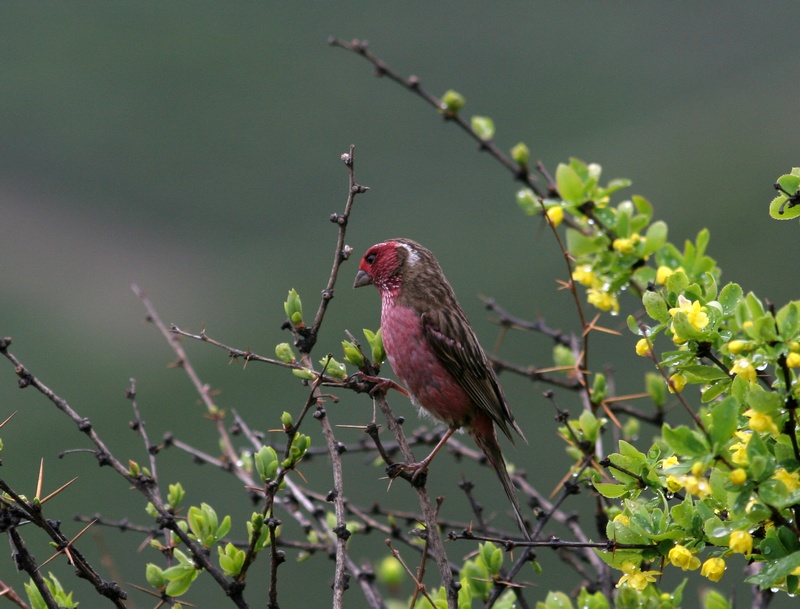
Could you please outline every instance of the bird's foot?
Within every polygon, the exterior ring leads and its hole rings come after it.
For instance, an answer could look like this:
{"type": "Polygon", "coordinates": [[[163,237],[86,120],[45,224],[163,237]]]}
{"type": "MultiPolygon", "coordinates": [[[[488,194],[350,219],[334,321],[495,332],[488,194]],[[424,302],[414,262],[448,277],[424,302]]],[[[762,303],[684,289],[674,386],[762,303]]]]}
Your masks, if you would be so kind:
{"type": "Polygon", "coordinates": [[[410,397],[409,392],[403,387],[394,381],[386,378],[368,375],[360,373],[360,378],[364,381],[369,382],[374,384],[374,387],[370,391],[371,396],[377,392],[386,394],[391,389],[396,390],[405,396],[410,397]]]}
{"type": "Polygon", "coordinates": [[[421,487],[426,483],[427,475],[428,463],[424,461],[410,463],[396,462],[391,464],[386,467],[386,472],[389,478],[393,480],[398,477],[402,477],[412,483],[413,486],[421,487]]]}

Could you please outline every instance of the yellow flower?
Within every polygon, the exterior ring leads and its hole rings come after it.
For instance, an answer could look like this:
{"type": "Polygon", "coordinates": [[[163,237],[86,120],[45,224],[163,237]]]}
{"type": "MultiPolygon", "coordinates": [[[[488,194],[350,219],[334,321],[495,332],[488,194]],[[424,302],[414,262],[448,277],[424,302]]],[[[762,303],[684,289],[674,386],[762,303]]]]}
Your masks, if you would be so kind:
{"type": "Polygon", "coordinates": [[[671,467],[679,465],[679,461],[677,455],[673,455],[661,461],[661,469],[667,469],[671,467]]]}
{"type": "Polygon", "coordinates": [[[786,363],[789,368],[796,368],[800,367],[800,353],[795,352],[793,351],[788,354],[786,358],[786,363]]]}
{"type": "Polygon", "coordinates": [[[656,283],[660,285],[664,285],[668,277],[672,275],[676,271],[664,265],[658,267],[656,275],[656,283]]]}
{"type": "Polygon", "coordinates": [[[648,357],[651,353],[651,343],[647,338],[643,338],[636,342],[635,350],[636,354],[643,357],[648,357]]]}
{"type": "Polygon", "coordinates": [[[613,310],[615,312],[619,312],[619,304],[616,295],[609,293],[597,288],[591,288],[587,290],[587,301],[597,308],[603,311],[613,310]]]}
{"type": "Polygon", "coordinates": [[[675,373],[669,377],[668,389],[670,393],[680,393],[684,388],[686,384],[687,380],[685,376],[679,373],[675,373]]]}
{"type": "Polygon", "coordinates": [[[622,254],[632,254],[634,250],[635,246],[634,240],[630,238],[618,238],[613,241],[612,245],[613,249],[617,251],[622,254]]]}
{"type": "Polygon", "coordinates": [[[678,346],[683,345],[688,342],[688,339],[679,335],[678,333],[673,330],[673,334],[672,339],[673,343],[678,346]]]}
{"type": "Polygon", "coordinates": [[[743,415],[750,419],[748,425],[751,430],[758,432],[768,432],[774,435],[779,435],[779,430],[772,417],[769,415],[751,409],[746,410],[743,415]]]}
{"type": "Polygon", "coordinates": [[[701,461],[696,461],[692,466],[691,471],[693,475],[698,476],[702,476],[706,469],[705,464],[701,461]]]}
{"type": "Polygon", "coordinates": [[[666,480],[666,484],[667,488],[670,492],[675,493],[679,491],[683,488],[683,477],[677,477],[673,475],[669,475],[666,480]]]}
{"type": "Polygon", "coordinates": [[[613,518],[613,522],[619,522],[626,526],[629,526],[629,517],[623,513],[619,513],[613,518]]]}
{"type": "Polygon", "coordinates": [[[747,480],[747,472],[742,468],[736,468],[729,473],[729,481],[733,484],[739,486],[743,485],[747,480]]]}
{"type": "Polygon", "coordinates": [[[756,382],[757,373],[753,365],[746,359],[739,359],[733,364],[732,372],[737,375],[748,381],[752,384],[756,382]]]}
{"type": "Polygon", "coordinates": [[[748,345],[746,341],[736,339],[730,341],[727,345],[729,352],[735,355],[740,353],[745,350],[748,345]]]}
{"type": "Polygon", "coordinates": [[[564,217],[564,213],[563,208],[559,205],[548,208],[546,212],[548,218],[554,227],[558,227],[562,222],[564,217]]]}
{"type": "Polygon", "coordinates": [[[738,530],[732,532],[730,536],[729,547],[735,553],[739,553],[748,555],[752,553],[753,545],[753,539],[751,534],[746,531],[738,530]]]}
{"type": "Polygon", "coordinates": [[[703,564],[701,570],[701,575],[713,582],[718,582],[724,574],[726,567],[724,559],[715,557],[706,560],[703,564]]]}
{"type": "Polygon", "coordinates": [[[797,471],[793,472],[789,472],[784,468],[777,468],[772,477],[784,484],[789,492],[792,492],[800,488],[800,475],[797,471]]]}
{"type": "Polygon", "coordinates": [[[625,562],[621,568],[624,574],[620,579],[616,587],[618,588],[625,584],[638,591],[642,591],[652,582],[657,581],[655,576],[661,573],[657,571],[641,571],[640,567],[630,562],[625,562]]]}
{"type": "Polygon", "coordinates": [[[701,566],[700,559],[688,549],[684,546],[680,545],[676,545],[669,551],[668,556],[669,561],[675,566],[685,571],[688,570],[695,570],[701,566]]]}
{"type": "Polygon", "coordinates": [[[731,445],[730,449],[733,453],[731,460],[738,465],[747,465],[749,461],[746,450],[749,442],[752,436],[752,433],[747,431],[738,431],[734,433],[741,442],[731,445]]]}
{"type": "Polygon", "coordinates": [[[701,305],[698,301],[691,301],[681,294],[678,298],[678,307],[671,308],[669,312],[673,317],[679,312],[685,313],[690,324],[697,330],[701,330],[707,326],[709,322],[706,307],[701,305]]]}
{"type": "Polygon", "coordinates": [[[582,265],[575,268],[572,274],[572,279],[582,285],[589,287],[595,284],[596,277],[590,265],[582,265]]]}
{"type": "Polygon", "coordinates": [[[705,478],[699,478],[690,474],[689,476],[684,476],[683,480],[683,484],[687,492],[693,495],[697,496],[701,499],[705,498],[710,492],[710,486],[708,482],[705,478]]]}

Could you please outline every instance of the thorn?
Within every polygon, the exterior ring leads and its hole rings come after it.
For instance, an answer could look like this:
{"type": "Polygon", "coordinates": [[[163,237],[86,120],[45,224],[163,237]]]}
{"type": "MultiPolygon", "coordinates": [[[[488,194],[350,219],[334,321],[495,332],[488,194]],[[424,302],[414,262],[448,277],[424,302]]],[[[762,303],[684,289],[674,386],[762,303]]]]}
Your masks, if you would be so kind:
{"type": "Polygon", "coordinates": [[[43,457],[40,461],[40,465],[36,491],[34,497],[38,499],[41,495],[43,480],[43,473],[44,461],[43,457]]]}
{"type": "Polygon", "coordinates": [[[1,429],[17,414],[17,410],[11,414],[1,423],[0,424],[0,429],[1,429]]]}
{"type": "Polygon", "coordinates": [[[69,548],[92,526],[98,521],[98,519],[94,519],[75,536],[65,544],[63,548],[59,549],[57,552],[38,567],[36,571],[39,571],[46,565],[62,553],[66,555],[69,561],[72,566],[74,562],[70,553],[69,552],[69,548]]]}
{"type": "Polygon", "coordinates": [[[78,475],[51,493],[46,497],[40,500],[40,504],[44,504],[45,502],[59,494],[78,479],[78,475]]]}

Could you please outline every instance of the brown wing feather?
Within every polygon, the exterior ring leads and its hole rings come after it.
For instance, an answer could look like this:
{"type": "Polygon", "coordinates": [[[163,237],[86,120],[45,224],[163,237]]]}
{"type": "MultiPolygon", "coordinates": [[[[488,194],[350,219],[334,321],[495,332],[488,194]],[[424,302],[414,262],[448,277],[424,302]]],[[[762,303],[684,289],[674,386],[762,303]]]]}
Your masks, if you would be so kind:
{"type": "Polygon", "coordinates": [[[440,309],[436,311],[427,311],[421,315],[423,330],[430,345],[444,366],[453,376],[459,384],[483,411],[487,413],[509,439],[513,440],[509,425],[525,440],[524,436],[516,424],[494,372],[466,318],[461,310],[440,309]]]}

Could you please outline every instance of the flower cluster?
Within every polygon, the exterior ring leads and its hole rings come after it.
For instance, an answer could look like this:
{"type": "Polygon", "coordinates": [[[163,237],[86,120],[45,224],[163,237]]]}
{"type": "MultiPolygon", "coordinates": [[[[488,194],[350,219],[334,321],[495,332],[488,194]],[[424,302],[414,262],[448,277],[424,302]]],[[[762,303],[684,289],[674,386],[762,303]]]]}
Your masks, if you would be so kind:
{"type": "Polygon", "coordinates": [[[800,300],[779,308],[765,305],[754,293],[746,294],[737,283],[721,284],[721,270],[706,252],[711,236],[705,229],[680,249],[668,241],[666,224],[653,221],[650,203],[635,196],[614,206],[608,196],[620,183],[612,180],[606,188],[600,187],[600,168],[573,160],[555,172],[560,201],[543,201],[547,208],[557,204],[572,219],[566,231],[567,250],[573,262],[571,284],[585,287],[588,302],[599,309],[615,313],[621,310],[621,293],[640,294],[644,313],[628,316],[628,328],[636,335],[635,354],[653,361],[659,370],[647,374],[645,385],[652,402],[659,409],[665,408],[672,393],[691,416],[690,425],[662,425],[660,437],[643,451],[623,439],[606,461],[613,483],[588,473],[597,492],[619,502],[610,508],[606,536],[620,546],[604,560],[622,573],[618,583],[619,594],[648,593],[658,574],[650,564],[697,572],[712,582],[720,582],[731,562],[744,559],[768,563],[747,582],[800,594],[800,541],[795,514],[800,502],[800,428],[796,416],[800,399],[800,300]]]}

